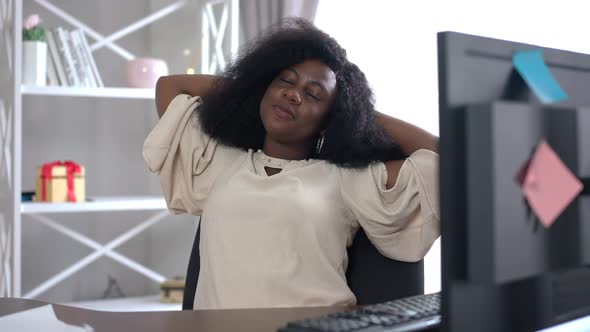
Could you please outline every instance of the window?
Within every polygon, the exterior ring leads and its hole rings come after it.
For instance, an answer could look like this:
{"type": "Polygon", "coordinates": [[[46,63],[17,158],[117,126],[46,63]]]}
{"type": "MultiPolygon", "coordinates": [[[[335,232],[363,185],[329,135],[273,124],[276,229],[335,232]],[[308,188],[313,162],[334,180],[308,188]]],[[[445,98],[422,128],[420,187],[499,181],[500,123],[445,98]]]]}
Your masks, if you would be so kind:
{"type": "MultiPolygon", "coordinates": [[[[346,49],[350,60],[358,65],[365,73],[375,93],[377,110],[415,124],[438,136],[437,56],[436,32],[448,30],[521,42],[590,54],[590,37],[587,33],[587,22],[590,11],[584,1],[569,0],[561,1],[524,0],[518,1],[498,0],[485,2],[461,0],[431,1],[421,0],[404,2],[383,0],[320,0],[315,21],[317,26],[331,35],[346,49]]],[[[426,257],[425,291],[432,292],[440,290],[440,245],[438,240],[426,257]]]]}

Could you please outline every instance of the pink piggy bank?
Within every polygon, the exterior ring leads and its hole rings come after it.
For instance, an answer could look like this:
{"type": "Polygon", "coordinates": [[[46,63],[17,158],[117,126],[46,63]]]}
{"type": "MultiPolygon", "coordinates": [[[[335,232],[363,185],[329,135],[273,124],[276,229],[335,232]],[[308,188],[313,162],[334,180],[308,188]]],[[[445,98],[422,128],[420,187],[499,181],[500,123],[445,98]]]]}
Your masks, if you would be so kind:
{"type": "Polygon", "coordinates": [[[137,58],[126,63],[126,76],[129,87],[136,88],[154,88],[159,77],[168,75],[168,66],[164,60],[152,58],[137,58]]]}

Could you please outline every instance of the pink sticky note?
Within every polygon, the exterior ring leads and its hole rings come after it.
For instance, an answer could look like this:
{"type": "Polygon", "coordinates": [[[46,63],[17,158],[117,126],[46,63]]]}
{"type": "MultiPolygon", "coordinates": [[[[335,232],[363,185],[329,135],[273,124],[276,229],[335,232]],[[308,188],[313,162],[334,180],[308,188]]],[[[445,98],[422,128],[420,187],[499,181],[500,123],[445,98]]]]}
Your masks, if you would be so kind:
{"type": "Polygon", "coordinates": [[[518,172],[515,179],[521,186],[521,188],[523,184],[526,176],[528,172],[529,167],[532,159],[532,156],[530,159],[525,162],[518,172]]]}
{"type": "Polygon", "coordinates": [[[578,179],[561,160],[555,152],[544,139],[542,140],[537,147],[533,155],[528,164],[524,166],[525,172],[521,178],[522,191],[530,206],[541,222],[546,228],[550,227],[558,217],[579,194],[583,190],[583,185],[578,179]]]}

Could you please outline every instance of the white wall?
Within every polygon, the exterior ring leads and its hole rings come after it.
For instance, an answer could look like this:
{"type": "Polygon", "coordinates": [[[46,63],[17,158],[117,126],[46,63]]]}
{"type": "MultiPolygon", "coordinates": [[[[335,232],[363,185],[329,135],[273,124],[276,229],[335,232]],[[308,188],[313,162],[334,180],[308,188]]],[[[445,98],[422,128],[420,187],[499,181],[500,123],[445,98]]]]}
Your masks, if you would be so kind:
{"type": "MultiPolygon", "coordinates": [[[[336,38],[347,51],[351,60],[364,71],[375,92],[378,110],[413,123],[437,135],[438,128],[436,32],[449,30],[552,47],[590,54],[590,38],[588,34],[588,18],[590,11],[590,2],[569,0],[561,1],[507,0],[483,1],[463,0],[427,1],[423,0],[405,1],[371,0],[320,0],[315,23],[321,28],[336,38]]],[[[427,292],[440,290],[440,245],[438,241],[426,258],[426,278],[425,287],[427,292]]]]}

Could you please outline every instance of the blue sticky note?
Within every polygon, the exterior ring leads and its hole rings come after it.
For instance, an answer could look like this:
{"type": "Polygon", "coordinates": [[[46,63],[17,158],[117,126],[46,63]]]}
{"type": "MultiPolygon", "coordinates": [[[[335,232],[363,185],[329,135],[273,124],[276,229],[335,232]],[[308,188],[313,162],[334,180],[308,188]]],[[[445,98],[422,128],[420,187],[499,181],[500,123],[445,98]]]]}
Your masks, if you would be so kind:
{"type": "Polygon", "coordinates": [[[513,56],[513,65],[530,88],[543,103],[555,103],[567,99],[568,96],[555,79],[548,68],[543,59],[541,50],[528,50],[516,52],[513,56]]]}

